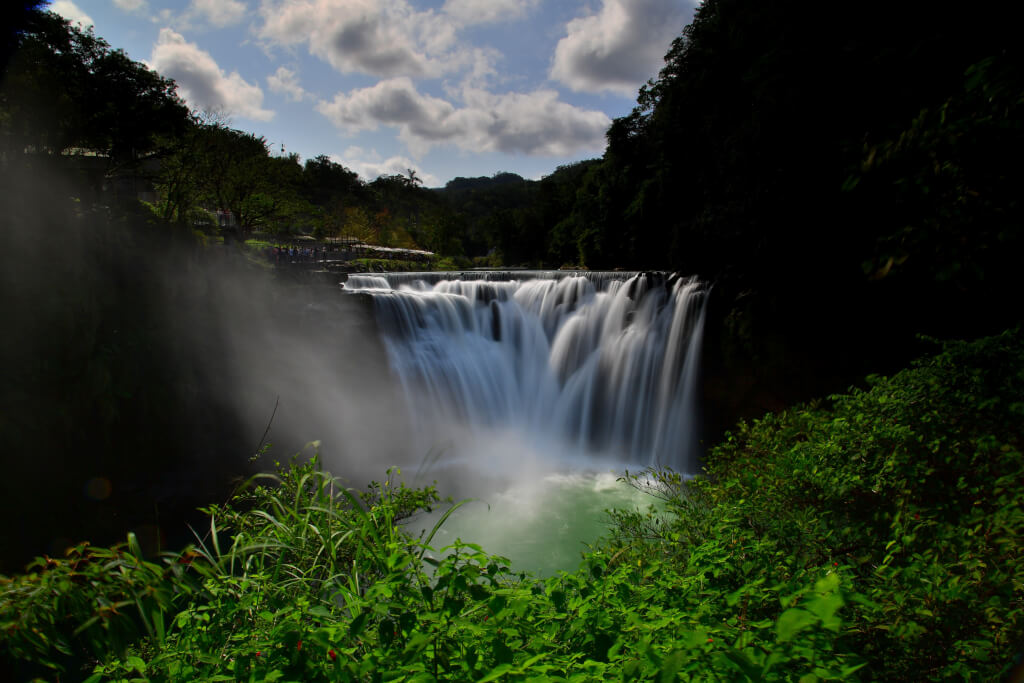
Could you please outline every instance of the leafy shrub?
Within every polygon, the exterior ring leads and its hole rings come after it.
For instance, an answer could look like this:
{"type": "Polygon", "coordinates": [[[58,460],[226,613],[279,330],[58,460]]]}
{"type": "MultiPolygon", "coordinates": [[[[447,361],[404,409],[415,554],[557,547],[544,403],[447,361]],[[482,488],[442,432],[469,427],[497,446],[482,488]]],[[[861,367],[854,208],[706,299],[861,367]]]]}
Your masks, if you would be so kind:
{"type": "Polygon", "coordinates": [[[672,517],[617,513],[618,532],[610,543],[622,562],[657,551],[660,559],[684,570],[685,578],[699,577],[703,594],[728,596],[715,610],[716,618],[745,621],[786,616],[771,599],[781,586],[784,594],[831,570],[849,592],[840,637],[828,645],[864,657],[868,679],[917,680],[951,677],[991,680],[1005,674],[1024,637],[1022,539],[1024,535],[1024,460],[1021,451],[1024,380],[1024,343],[1018,330],[973,343],[949,342],[942,352],[891,378],[869,377],[869,388],[831,397],[827,408],[819,404],[802,406],[743,425],[707,455],[706,476],[684,484],[675,474],[656,472],[651,482],[666,499],[672,517]]]}

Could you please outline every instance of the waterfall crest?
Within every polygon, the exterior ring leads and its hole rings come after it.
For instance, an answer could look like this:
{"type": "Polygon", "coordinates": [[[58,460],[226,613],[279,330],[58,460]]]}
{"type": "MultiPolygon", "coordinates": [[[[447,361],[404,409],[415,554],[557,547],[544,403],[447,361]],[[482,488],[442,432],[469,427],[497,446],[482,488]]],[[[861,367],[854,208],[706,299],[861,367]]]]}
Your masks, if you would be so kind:
{"type": "Polygon", "coordinates": [[[566,455],[641,465],[665,465],[682,472],[693,472],[697,464],[697,380],[706,290],[696,279],[658,273],[530,271],[454,273],[400,273],[350,276],[344,289],[371,295],[392,371],[404,389],[415,431],[429,440],[444,438],[444,430],[458,424],[476,435],[512,431],[531,444],[566,455]]]}

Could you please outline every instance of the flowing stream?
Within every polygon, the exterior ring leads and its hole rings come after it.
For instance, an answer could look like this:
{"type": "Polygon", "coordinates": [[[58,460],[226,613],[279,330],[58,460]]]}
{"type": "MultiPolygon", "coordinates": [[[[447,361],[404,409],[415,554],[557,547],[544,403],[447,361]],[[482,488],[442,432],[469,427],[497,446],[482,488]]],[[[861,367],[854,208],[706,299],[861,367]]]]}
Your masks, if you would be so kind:
{"type": "MultiPolygon", "coordinates": [[[[538,536],[531,519],[543,530],[544,544],[568,545],[578,558],[578,536],[596,536],[578,512],[597,504],[596,512],[582,514],[591,521],[603,508],[637,503],[634,491],[607,474],[664,465],[686,474],[697,469],[697,386],[706,290],[698,280],[660,273],[499,271],[456,273],[399,273],[349,276],[345,290],[371,296],[391,371],[401,385],[418,452],[426,454],[422,468],[430,472],[454,472],[475,482],[469,490],[489,490],[490,515],[462,515],[462,520],[477,518],[462,537],[470,541],[472,530],[514,548],[524,542],[503,527],[520,527],[526,536],[538,536]],[[526,491],[546,491],[540,498],[553,501],[538,518],[538,498],[526,491]],[[552,540],[550,531],[569,531],[552,540]]],[[[444,529],[447,535],[460,532],[460,520],[452,519],[444,529]]],[[[488,542],[487,550],[515,556],[523,553],[505,552],[488,542]]]]}

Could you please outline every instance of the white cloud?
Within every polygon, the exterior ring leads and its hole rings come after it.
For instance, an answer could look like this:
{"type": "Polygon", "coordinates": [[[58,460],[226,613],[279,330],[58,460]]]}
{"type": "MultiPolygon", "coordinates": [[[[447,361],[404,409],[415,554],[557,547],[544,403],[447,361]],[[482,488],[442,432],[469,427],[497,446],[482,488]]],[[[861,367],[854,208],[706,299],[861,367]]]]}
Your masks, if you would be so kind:
{"type": "Polygon", "coordinates": [[[146,8],[147,4],[146,0],[113,0],[115,6],[124,11],[132,13],[135,12],[139,12],[146,8]]]}
{"type": "Polygon", "coordinates": [[[381,156],[375,149],[365,150],[364,148],[357,146],[350,146],[343,152],[343,156],[347,158],[359,159],[363,159],[376,162],[381,160],[381,156]]]}
{"type": "Polygon", "coordinates": [[[539,90],[528,93],[511,93],[495,94],[479,89],[465,89],[463,96],[467,106],[460,112],[467,128],[467,135],[457,143],[465,149],[481,149],[541,156],[565,156],[583,152],[594,152],[602,150],[605,144],[605,134],[612,121],[601,111],[583,109],[562,101],[555,90],[539,90]]]}
{"type": "Polygon", "coordinates": [[[238,0],[192,0],[184,15],[184,21],[190,25],[202,26],[206,24],[221,28],[238,23],[245,17],[247,10],[246,5],[238,0]]]}
{"type": "MultiPolygon", "coordinates": [[[[240,0],[190,0],[187,6],[180,11],[167,8],[161,9],[151,17],[153,22],[165,26],[170,26],[179,31],[202,31],[212,29],[220,29],[240,23],[245,19],[249,11],[248,5],[240,0]]],[[[119,5],[146,6],[146,0],[113,0],[119,5]]]]}
{"type": "Polygon", "coordinates": [[[416,90],[409,78],[401,77],[382,81],[373,86],[352,91],[349,95],[338,93],[332,102],[320,102],[316,108],[337,126],[351,133],[375,129],[381,124],[399,127],[417,137],[433,139],[443,139],[455,134],[454,130],[444,131],[445,123],[455,111],[453,106],[444,100],[421,94],[416,90]]]}
{"type": "Polygon", "coordinates": [[[418,77],[436,77],[474,63],[474,51],[458,46],[455,39],[457,26],[450,17],[432,10],[416,11],[404,0],[265,0],[260,10],[263,21],[257,34],[271,46],[292,46],[307,44],[310,53],[326,61],[342,73],[358,72],[386,78],[401,76],[418,77]]]}
{"type": "Polygon", "coordinates": [[[539,0],[446,0],[442,10],[463,25],[468,25],[509,21],[522,18],[538,4],[539,0]]]}
{"type": "Polygon", "coordinates": [[[50,5],[48,9],[66,19],[73,24],[78,24],[84,28],[94,25],[94,22],[91,17],[78,7],[70,0],[57,0],[50,5]]]}
{"type": "Polygon", "coordinates": [[[550,77],[577,91],[597,92],[608,91],[634,96],[639,86],[658,73],[672,40],[692,17],[693,5],[690,0],[605,0],[599,13],[574,19],[567,24],[567,35],[557,44],[550,77]]]}
{"type": "Polygon", "coordinates": [[[403,156],[394,156],[382,161],[379,160],[380,156],[375,150],[371,150],[367,153],[359,147],[347,149],[343,156],[330,155],[331,160],[355,172],[367,181],[372,181],[381,176],[390,175],[408,175],[408,170],[412,169],[427,188],[440,185],[438,178],[431,174],[423,172],[417,163],[403,156]],[[359,159],[358,155],[350,154],[355,151],[365,153],[370,156],[370,160],[359,159]]]}
{"type": "Polygon", "coordinates": [[[321,101],[316,109],[347,134],[376,129],[381,125],[397,127],[400,138],[416,156],[423,154],[435,145],[449,143],[467,151],[550,156],[561,156],[601,150],[610,120],[603,112],[585,110],[561,101],[556,91],[540,90],[529,93],[494,94],[478,88],[465,87],[462,92],[463,107],[457,107],[445,100],[419,93],[407,77],[382,81],[372,87],[337,94],[331,102],[321,101]]]}
{"type": "Polygon", "coordinates": [[[287,96],[289,100],[296,102],[300,101],[308,95],[299,83],[297,75],[295,71],[281,65],[274,74],[267,76],[267,82],[269,89],[273,92],[287,96]]]}
{"type": "Polygon", "coordinates": [[[154,69],[177,82],[180,93],[193,108],[217,110],[255,120],[267,121],[273,118],[274,112],[262,108],[263,92],[258,86],[248,83],[235,71],[227,75],[219,67],[211,55],[199,48],[196,44],[187,42],[182,35],[169,28],[162,28],[151,55],[151,63],[154,69]]]}
{"type": "Polygon", "coordinates": [[[471,56],[467,65],[467,70],[462,80],[463,85],[469,85],[477,87],[482,87],[499,75],[496,65],[502,57],[501,53],[492,48],[475,48],[468,52],[471,56]]]}

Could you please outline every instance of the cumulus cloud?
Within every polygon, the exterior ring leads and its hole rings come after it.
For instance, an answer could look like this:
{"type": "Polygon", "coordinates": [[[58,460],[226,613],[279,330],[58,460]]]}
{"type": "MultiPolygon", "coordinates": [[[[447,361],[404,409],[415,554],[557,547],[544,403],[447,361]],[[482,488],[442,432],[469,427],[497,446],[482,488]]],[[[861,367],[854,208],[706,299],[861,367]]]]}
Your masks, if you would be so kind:
{"type": "MultiPolygon", "coordinates": [[[[211,29],[220,29],[240,23],[247,17],[248,6],[240,0],[191,0],[180,12],[169,8],[161,9],[150,18],[153,22],[163,26],[170,26],[179,31],[201,31],[211,29]]],[[[126,5],[145,7],[147,0],[114,0],[119,6],[126,5]]]]}
{"type": "Polygon", "coordinates": [[[612,122],[604,112],[583,109],[562,101],[555,90],[538,90],[533,92],[493,94],[479,89],[467,89],[463,95],[467,105],[464,119],[470,124],[467,144],[459,142],[466,149],[480,148],[510,153],[546,156],[564,156],[584,152],[595,152],[604,149],[605,134],[612,122]]]}
{"type": "Polygon", "coordinates": [[[198,109],[216,110],[259,121],[267,121],[273,118],[274,112],[262,108],[263,92],[258,86],[247,82],[235,71],[227,75],[219,67],[211,55],[199,48],[196,44],[187,42],[182,35],[169,28],[162,28],[153,49],[150,62],[154,69],[177,82],[180,93],[191,106],[198,109]]]}
{"type": "Polygon", "coordinates": [[[557,44],[550,76],[576,91],[597,92],[608,91],[632,96],[641,84],[658,72],[671,42],[692,16],[693,6],[691,0],[604,0],[601,9],[595,14],[574,19],[567,24],[567,35],[557,44]]]}
{"type": "Polygon", "coordinates": [[[343,153],[344,158],[359,159],[363,159],[376,162],[381,160],[380,154],[374,149],[367,150],[358,146],[349,146],[343,153]]]}
{"type": "Polygon", "coordinates": [[[382,161],[380,160],[376,150],[365,151],[360,148],[356,147],[347,149],[343,156],[330,155],[331,160],[355,172],[366,181],[372,181],[381,176],[392,175],[408,175],[409,168],[415,171],[418,178],[428,187],[438,186],[440,183],[437,177],[431,174],[423,172],[417,163],[404,156],[394,156],[382,161]],[[358,158],[361,153],[366,153],[370,157],[369,161],[358,158]]]}
{"type": "Polygon", "coordinates": [[[456,45],[456,25],[445,15],[432,10],[416,11],[404,0],[266,0],[259,10],[263,21],[257,34],[271,46],[292,46],[307,44],[310,53],[326,61],[339,71],[345,73],[359,72],[385,78],[400,76],[419,77],[436,77],[473,63],[473,52],[456,45]]]}
{"type": "Polygon", "coordinates": [[[610,120],[603,112],[585,110],[559,100],[558,93],[549,89],[527,93],[494,94],[478,88],[466,87],[462,92],[463,106],[457,107],[445,100],[418,92],[409,79],[404,77],[382,81],[370,87],[336,95],[332,101],[321,101],[316,109],[347,134],[376,129],[381,125],[397,127],[400,138],[415,155],[423,154],[435,145],[449,143],[462,149],[477,152],[496,151],[513,154],[560,156],[601,149],[610,120]]]}
{"type": "Polygon", "coordinates": [[[295,71],[281,65],[274,74],[267,76],[267,83],[270,90],[278,94],[285,95],[290,100],[294,102],[300,101],[308,95],[299,83],[297,75],[295,71]]]}
{"type": "Polygon", "coordinates": [[[48,9],[66,19],[73,24],[78,24],[84,28],[94,25],[93,19],[70,0],[57,0],[50,5],[48,9]]]}
{"type": "Polygon", "coordinates": [[[146,8],[147,4],[146,0],[113,0],[115,6],[124,11],[129,12],[140,12],[146,8]]]}
{"type": "Polygon", "coordinates": [[[441,10],[463,25],[468,25],[490,23],[515,20],[523,17],[538,4],[539,0],[447,0],[441,10]]]}
{"type": "Polygon", "coordinates": [[[414,137],[430,140],[441,140],[451,137],[456,131],[450,125],[455,109],[447,101],[419,93],[408,77],[401,77],[381,81],[370,87],[355,90],[348,94],[340,93],[330,102],[320,102],[316,109],[337,126],[351,133],[375,129],[380,125],[396,126],[414,137]]]}
{"type": "Polygon", "coordinates": [[[240,22],[245,16],[247,9],[246,5],[238,0],[192,0],[185,12],[184,19],[189,25],[211,25],[218,28],[222,28],[240,22]]]}

